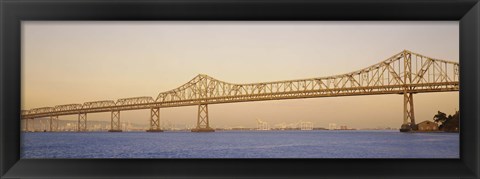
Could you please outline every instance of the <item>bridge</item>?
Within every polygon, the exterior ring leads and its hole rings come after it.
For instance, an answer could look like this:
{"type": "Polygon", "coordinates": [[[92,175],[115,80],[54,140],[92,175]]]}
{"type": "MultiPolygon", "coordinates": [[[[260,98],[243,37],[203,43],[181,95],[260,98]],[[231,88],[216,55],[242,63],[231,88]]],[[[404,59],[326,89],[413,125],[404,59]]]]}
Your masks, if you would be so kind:
{"type": "Polygon", "coordinates": [[[203,74],[198,75],[191,80],[175,89],[161,93],[155,98],[149,96],[126,98],[115,100],[107,100],[87,102],[80,104],[68,104],[24,110],[21,111],[21,119],[25,121],[28,130],[28,120],[49,117],[49,131],[57,130],[59,116],[72,115],[78,115],[77,132],[87,131],[87,114],[94,113],[111,112],[111,127],[110,132],[121,132],[120,111],[150,109],[150,128],[147,132],[162,132],[160,125],[160,108],[187,106],[198,106],[198,111],[196,128],[192,129],[192,132],[211,132],[215,131],[210,126],[208,112],[208,105],[213,104],[292,99],[343,96],[372,95],[399,94],[404,96],[403,119],[401,131],[416,130],[413,95],[419,93],[459,91],[459,63],[429,57],[406,50],[404,50],[381,62],[360,70],[344,74],[324,77],[281,81],[241,84],[231,83],[219,80],[203,74]]]}

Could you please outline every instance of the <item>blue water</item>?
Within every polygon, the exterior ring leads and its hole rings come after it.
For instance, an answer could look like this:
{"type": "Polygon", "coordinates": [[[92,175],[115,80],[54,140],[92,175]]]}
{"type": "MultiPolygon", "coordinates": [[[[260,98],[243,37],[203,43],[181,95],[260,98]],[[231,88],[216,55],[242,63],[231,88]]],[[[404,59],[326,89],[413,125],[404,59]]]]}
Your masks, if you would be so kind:
{"type": "Polygon", "coordinates": [[[459,158],[459,133],[401,133],[397,131],[217,131],[213,133],[169,132],[157,133],[135,132],[112,133],[102,132],[80,133],[22,133],[22,143],[21,158],[28,158],[459,158]]]}

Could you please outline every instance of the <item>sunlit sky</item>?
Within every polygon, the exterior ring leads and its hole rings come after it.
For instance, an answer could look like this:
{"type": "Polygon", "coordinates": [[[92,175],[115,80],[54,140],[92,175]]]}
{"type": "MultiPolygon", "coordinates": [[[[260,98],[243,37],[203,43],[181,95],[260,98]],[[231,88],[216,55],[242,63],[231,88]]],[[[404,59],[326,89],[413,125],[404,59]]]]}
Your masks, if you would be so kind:
{"type": "MultiPolygon", "coordinates": [[[[249,83],[329,76],[358,70],[381,61],[405,49],[431,57],[459,62],[459,25],[457,21],[441,22],[258,22],[229,22],[189,21],[175,22],[171,21],[143,22],[70,22],[23,21],[22,29],[22,109],[27,109],[65,104],[143,96],[157,97],[158,93],[178,87],[199,74],[206,74],[220,80],[235,83],[249,83]]],[[[313,122],[315,127],[328,127],[329,122],[356,128],[383,127],[400,127],[403,120],[403,95],[377,95],[300,99],[209,105],[210,124],[214,127],[255,127],[257,118],[267,122],[272,126],[281,123],[294,123],[301,120],[313,122]]],[[[416,121],[431,120],[438,110],[451,114],[459,107],[459,92],[444,92],[440,93],[423,93],[414,95],[416,121]]],[[[197,106],[161,109],[161,120],[176,124],[193,126],[196,122],[197,106]]],[[[121,120],[141,124],[148,124],[150,110],[122,111],[121,120]]],[[[88,120],[110,121],[110,113],[88,114],[88,120]]],[[[77,115],[59,117],[68,120],[77,120],[77,115]]]]}

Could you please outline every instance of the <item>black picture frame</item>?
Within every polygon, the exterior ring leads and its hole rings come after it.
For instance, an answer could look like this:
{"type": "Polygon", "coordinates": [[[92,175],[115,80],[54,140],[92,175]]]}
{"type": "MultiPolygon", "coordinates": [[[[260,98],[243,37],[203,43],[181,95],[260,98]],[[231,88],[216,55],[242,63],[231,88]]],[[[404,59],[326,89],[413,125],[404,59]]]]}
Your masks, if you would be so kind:
{"type": "Polygon", "coordinates": [[[1,29],[0,89],[0,178],[156,178],[188,178],[192,177],[211,178],[479,178],[480,164],[479,127],[479,83],[480,5],[477,0],[314,0],[153,0],[60,0],[0,0],[1,29]],[[20,159],[20,121],[21,23],[25,20],[177,20],[242,20],[255,21],[270,20],[274,21],[285,20],[291,21],[302,20],[384,20],[388,21],[409,20],[448,20],[460,22],[460,61],[461,73],[460,94],[461,132],[460,159],[67,159],[20,159]]]}

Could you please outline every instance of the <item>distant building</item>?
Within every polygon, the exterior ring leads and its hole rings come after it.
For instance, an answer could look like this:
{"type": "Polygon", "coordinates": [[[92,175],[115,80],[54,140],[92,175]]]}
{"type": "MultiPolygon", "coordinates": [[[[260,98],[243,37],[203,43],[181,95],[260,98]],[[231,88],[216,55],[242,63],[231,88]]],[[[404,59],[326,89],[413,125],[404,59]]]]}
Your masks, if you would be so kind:
{"type": "Polygon", "coordinates": [[[329,127],[328,128],[329,130],[333,130],[337,129],[337,125],[334,123],[329,123],[329,127]]]}
{"type": "Polygon", "coordinates": [[[313,123],[308,121],[300,121],[300,130],[313,130],[313,123]]]}
{"type": "Polygon", "coordinates": [[[341,127],[340,125],[340,130],[347,130],[348,129],[346,125],[342,125],[341,127]]]}
{"type": "Polygon", "coordinates": [[[270,130],[268,123],[260,120],[261,119],[256,119],[257,121],[257,130],[270,130]]]}
{"type": "Polygon", "coordinates": [[[434,131],[438,130],[438,124],[434,122],[430,121],[424,121],[417,124],[417,126],[418,130],[421,131],[434,131]]]}

